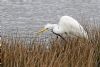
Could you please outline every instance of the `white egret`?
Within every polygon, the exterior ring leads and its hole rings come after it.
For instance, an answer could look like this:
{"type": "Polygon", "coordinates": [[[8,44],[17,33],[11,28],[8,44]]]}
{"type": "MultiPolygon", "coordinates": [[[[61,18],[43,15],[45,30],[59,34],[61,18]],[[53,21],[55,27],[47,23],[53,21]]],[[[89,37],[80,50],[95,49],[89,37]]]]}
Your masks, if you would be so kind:
{"type": "Polygon", "coordinates": [[[69,16],[62,16],[60,19],[59,23],[57,24],[51,24],[49,23],[44,26],[45,27],[36,34],[38,34],[42,33],[42,32],[50,30],[55,34],[63,38],[61,35],[63,34],[72,35],[79,37],[80,37],[88,39],[88,37],[87,33],[84,29],[80,24],[81,23],[77,23],[79,22],[77,21],[73,18],[69,16]]]}

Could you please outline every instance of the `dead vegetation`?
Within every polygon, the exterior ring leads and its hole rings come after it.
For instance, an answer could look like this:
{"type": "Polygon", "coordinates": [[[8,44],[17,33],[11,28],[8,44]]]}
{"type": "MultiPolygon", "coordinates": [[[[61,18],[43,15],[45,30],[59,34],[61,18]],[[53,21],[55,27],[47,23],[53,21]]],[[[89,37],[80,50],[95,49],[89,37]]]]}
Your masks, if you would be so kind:
{"type": "Polygon", "coordinates": [[[91,36],[94,37],[87,40],[78,38],[68,38],[66,41],[66,42],[61,39],[58,39],[50,40],[49,44],[50,44],[49,48],[47,49],[44,45],[40,45],[40,42],[36,43],[32,43],[31,46],[26,46],[29,44],[26,44],[22,41],[18,41],[13,38],[12,39],[11,41],[7,40],[6,40],[2,38],[2,66],[5,67],[99,67],[100,63],[100,31],[93,31],[93,34],[92,32],[91,36]]]}

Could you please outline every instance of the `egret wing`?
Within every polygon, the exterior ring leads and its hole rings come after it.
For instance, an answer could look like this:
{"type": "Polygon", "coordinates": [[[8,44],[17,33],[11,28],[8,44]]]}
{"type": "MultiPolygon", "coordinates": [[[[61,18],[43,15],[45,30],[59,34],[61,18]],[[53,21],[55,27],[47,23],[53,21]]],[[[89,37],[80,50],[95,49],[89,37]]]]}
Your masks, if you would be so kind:
{"type": "Polygon", "coordinates": [[[87,33],[86,32],[80,24],[81,23],[77,23],[79,22],[77,21],[71,17],[67,16],[63,16],[63,18],[62,16],[59,22],[59,25],[62,29],[63,27],[63,30],[69,34],[77,35],[78,36],[82,36],[83,38],[83,36],[87,37],[87,33]]]}

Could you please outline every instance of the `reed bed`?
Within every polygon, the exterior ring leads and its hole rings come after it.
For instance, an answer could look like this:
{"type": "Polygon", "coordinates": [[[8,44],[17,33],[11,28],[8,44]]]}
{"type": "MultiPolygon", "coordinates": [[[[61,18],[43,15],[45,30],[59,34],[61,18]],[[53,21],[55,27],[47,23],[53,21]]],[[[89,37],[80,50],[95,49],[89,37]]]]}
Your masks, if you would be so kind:
{"type": "Polygon", "coordinates": [[[31,45],[28,43],[27,45],[24,41],[20,41],[13,38],[12,38],[11,42],[10,40],[6,40],[5,38],[2,38],[2,67],[99,67],[100,63],[100,31],[98,30],[94,30],[96,31],[93,31],[88,40],[80,38],[66,38],[66,43],[64,40],[60,39],[50,39],[48,45],[50,46],[49,47],[48,49],[46,46],[43,45],[46,45],[47,45],[47,43],[41,43],[43,44],[42,46],[40,42],[35,43],[34,41],[30,43],[32,44],[31,45]],[[28,46],[29,44],[30,46],[28,46]]]}

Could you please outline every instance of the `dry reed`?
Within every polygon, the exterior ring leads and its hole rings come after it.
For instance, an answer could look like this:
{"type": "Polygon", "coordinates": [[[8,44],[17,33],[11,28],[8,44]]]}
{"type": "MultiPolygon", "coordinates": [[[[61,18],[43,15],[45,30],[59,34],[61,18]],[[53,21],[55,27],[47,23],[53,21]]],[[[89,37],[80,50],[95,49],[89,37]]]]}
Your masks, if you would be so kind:
{"type": "Polygon", "coordinates": [[[40,43],[32,43],[31,46],[27,46],[28,44],[27,45],[22,41],[18,41],[13,39],[12,41],[6,40],[2,38],[2,66],[5,67],[99,67],[100,59],[100,31],[94,31],[96,32],[92,32],[94,33],[90,35],[94,37],[87,40],[78,38],[68,38],[67,37],[66,42],[61,39],[58,39],[50,40],[49,44],[50,44],[49,48],[48,49],[43,45],[38,44],[40,43]]]}

